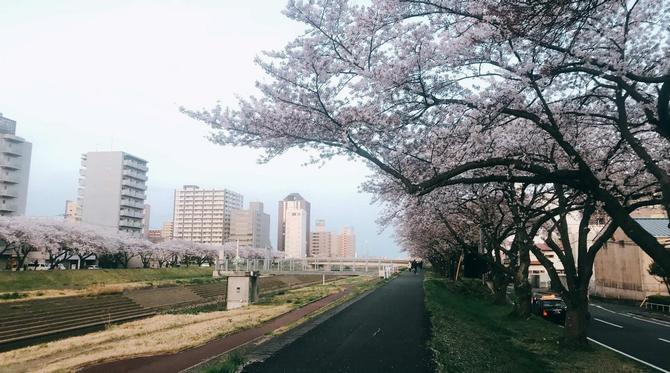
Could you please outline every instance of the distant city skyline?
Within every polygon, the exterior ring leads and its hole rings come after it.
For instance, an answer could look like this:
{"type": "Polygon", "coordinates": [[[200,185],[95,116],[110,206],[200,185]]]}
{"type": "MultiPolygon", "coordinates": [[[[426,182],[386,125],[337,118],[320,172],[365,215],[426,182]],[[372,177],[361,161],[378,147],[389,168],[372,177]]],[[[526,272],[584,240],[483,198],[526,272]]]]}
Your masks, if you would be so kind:
{"type": "MultiPolygon", "coordinates": [[[[179,106],[194,108],[217,103],[235,105],[235,95],[248,95],[255,91],[254,80],[263,78],[260,70],[252,60],[263,51],[281,48],[303,30],[303,26],[281,15],[286,2],[252,0],[243,2],[198,1],[194,2],[136,1],[93,2],[82,0],[55,2],[27,0],[0,6],[0,42],[3,46],[3,57],[0,61],[0,112],[20,124],[20,135],[34,143],[26,214],[34,216],[62,216],[65,200],[76,200],[80,154],[93,151],[123,151],[149,161],[150,169],[146,203],[151,204],[151,228],[157,228],[172,219],[173,191],[186,184],[197,184],[204,188],[228,188],[242,193],[247,201],[262,201],[271,217],[271,241],[276,248],[276,202],[292,192],[299,192],[312,203],[312,216],[326,218],[333,227],[355,226],[358,242],[369,242],[368,254],[391,257],[402,256],[389,228],[380,235],[376,222],[381,207],[370,205],[371,195],[357,192],[369,171],[363,163],[337,157],[323,165],[300,166],[310,160],[310,154],[293,149],[266,164],[257,164],[261,152],[253,149],[216,146],[206,141],[207,129],[179,112],[179,106]],[[246,19],[254,18],[253,27],[246,19]]],[[[367,250],[359,245],[359,253],[367,250]]]]}

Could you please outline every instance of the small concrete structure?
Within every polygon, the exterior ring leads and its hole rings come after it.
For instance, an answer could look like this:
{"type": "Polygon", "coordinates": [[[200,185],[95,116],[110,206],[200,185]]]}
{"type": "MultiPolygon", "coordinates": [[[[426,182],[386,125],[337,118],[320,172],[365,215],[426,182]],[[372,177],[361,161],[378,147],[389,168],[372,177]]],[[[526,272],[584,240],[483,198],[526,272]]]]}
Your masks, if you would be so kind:
{"type": "Polygon", "coordinates": [[[387,279],[391,277],[392,273],[395,273],[394,268],[393,268],[390,266],[385,266],[379,269],[379,277],[382,278],[387,279]]]}
{"type": "Polygon", "coordinates": [[[252,272],[232,272],[226,274],[228,278],[227,283],[227,298],[226,309],[230,310],[244,307],[257,301],[259,292],[258,283],[259,272],[250,271],[252,272]]]}

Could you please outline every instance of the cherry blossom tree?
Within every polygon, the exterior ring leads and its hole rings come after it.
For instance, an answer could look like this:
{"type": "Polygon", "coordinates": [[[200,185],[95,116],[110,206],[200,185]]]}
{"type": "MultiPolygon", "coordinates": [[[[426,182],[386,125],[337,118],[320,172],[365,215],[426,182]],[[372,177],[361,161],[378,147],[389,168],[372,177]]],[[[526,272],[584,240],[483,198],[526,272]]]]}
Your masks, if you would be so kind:
{"type": "Polygon", "coordinates": [[[396,180],[409,194],[422,195],[450,185],[495,182],[560,184],[589,195],[623,231],[660,265],[670,269],[670,254],[628,214],[642,204],[660,204],[670,211],[670,58],[669,47],[670,3],[655,0],[623,1],[517,2],[445,0],[376,0],[369,6],[352,5],[347,0],[291,2],[284,14],[307,26],[307,31],[280,51],[267,52],[258,61],[268,78],[257,84],[262,96],[239,100],[238,109],[183,110],[213,128],[211,140],[216,143],[259,147],[266,150],[265,161],[293,147],[314,149],[323,160],[338,155],[357,156],[396,180]]]}

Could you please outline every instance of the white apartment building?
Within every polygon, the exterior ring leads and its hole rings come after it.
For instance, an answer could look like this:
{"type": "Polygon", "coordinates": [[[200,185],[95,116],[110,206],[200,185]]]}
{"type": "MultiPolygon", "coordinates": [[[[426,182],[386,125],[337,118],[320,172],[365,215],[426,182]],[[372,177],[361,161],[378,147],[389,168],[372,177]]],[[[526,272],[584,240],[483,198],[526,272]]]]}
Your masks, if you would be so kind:
{"type": "Polygon", "coordinates": [[[66,200],[65,206],[64,219],[65,220],[71,222],[78,222],[81,220],[80,215],[80,211],[78,203],[76,201],[66,200]]]}
{"type": "Polygon", "coordinates": [[[311,236],[309,248],[310,250],[310,256],[315,257],[332,257],[332,245],[334,236],[332,232],[326,231],[325,220],[319,219],[321,220],[316,220],[315,231],[311,232],[311,236]]]}
{"type": "Polygon", "coordinates": [[[277,249],[286,253],[286,257],[294,257],[301,258],[307,256],[309,252],[310,228],[310,203],[297,193],[291,193],[284,200],[279,201],[278,216],[278,232],[277,249]]]}
{"type": "Polygon", "coordinates": [[[270,235],[270,215],[263,212],[263,203],[259,202],[250,202],[248,210],[233,210],[231,214],[230,242],[239,242],[239,246],[244,246],[258,248],[271,248],[269,233],[270,235]]]}
{"type": "Polygon", "coordinates": [[[138,235],[142,235],[144,214],[144,202],[146,198],[147,162],[140,158],[121,151],[109,151],[107,152],[90,152],[83,155],[78,202],[80,207],[82,222],[113,229],[138,235]]]}
{"type": "Polygon", "coordinates": [[[201,189],[195,185],[186,185],[180,190],[175,190],[173,228],[173,238],[203,243],[221,244],[228,241],[230,236],[230,225],[232,211],[243,207],[243,195],[229,190],[201,189]]]}
{"type": "Polygon", "coordinates": [[[15,135],[16,126],[16,122],[10,119],[5,118],[0,112],[0,216],[11,216],[24,215],[26,207],[32,145],[22,138],[15,135]]]}

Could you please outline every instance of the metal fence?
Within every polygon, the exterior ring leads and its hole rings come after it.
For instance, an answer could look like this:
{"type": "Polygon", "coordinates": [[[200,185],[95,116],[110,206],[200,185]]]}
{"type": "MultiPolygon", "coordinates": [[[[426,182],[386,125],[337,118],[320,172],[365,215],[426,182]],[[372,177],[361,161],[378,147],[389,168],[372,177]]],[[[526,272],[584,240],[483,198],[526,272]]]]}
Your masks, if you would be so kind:
{"type": "Polygon", "coordinates": [[[654,303],[645,302],[643,305],[644,308],[649,311],[661,312],[666,313],[670,313],[670,305],[669,305],[654,303]]]}
{"type": "Polygon", "coordinates": [[[394,271],[403,266],[407,266],[406,261],[396,260],[366,259],[353,258],[323,259],[314,258],[296,259],[219,259],[216,263],[216,268],[218,271],[229,272],[258,271],[268,273],[337,273],[345,275],[364,274],[377,275],[380,270],[384,270],[389,267],[394,271]]]}

